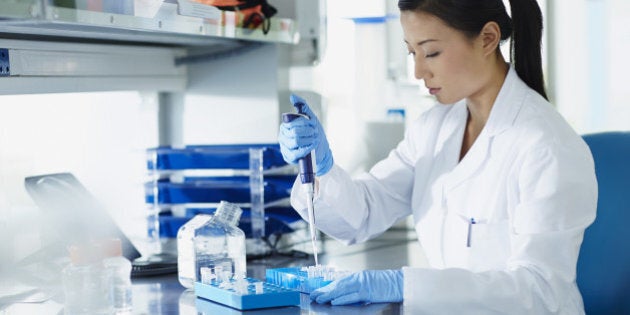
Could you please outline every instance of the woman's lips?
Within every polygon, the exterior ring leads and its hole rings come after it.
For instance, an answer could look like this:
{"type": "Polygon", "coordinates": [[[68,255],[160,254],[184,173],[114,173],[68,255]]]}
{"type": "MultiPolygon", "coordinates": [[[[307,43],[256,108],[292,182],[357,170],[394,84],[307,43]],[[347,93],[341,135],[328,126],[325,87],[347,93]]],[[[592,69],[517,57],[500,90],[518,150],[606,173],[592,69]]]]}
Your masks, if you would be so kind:
{"type": "Polygon", "coordinates": [[[432,95],[434,95],[438,93],[441,89],[442,88],[429,88],[429,93],[432,95]]]}

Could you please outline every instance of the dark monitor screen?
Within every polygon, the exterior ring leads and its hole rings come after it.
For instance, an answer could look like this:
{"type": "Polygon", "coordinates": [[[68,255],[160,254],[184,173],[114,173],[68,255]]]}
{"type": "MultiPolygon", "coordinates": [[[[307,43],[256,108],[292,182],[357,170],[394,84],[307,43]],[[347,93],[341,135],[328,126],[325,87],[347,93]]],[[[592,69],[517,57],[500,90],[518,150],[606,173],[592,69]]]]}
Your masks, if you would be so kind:
{"type": "Polygon", "coordinates": [[[121,230],[109,214],[91,193],[70,173],[57,173],[29,177],[25,178],[25,186],[28,193],[42,211],[47,223],[51,225],[51,230],[56,231],[60,237],[61,242],[67,245],[76,244],[92,239],[96,240],[111,238],[117,238],[121,240],[123,255],[135,264],[131,275],[151,275],[176,272],[176,256],[170,255],[160,255],[138,259],[142,255],[121,230]]]}
{"type": "Polygon", "coordinates": [[[25,178],[25,184],[27,191],[45,215],[48,223],[54,225],[52,229],[58,232],[62,241],[69,245],[92,239],[119,238],[122,244],[123,255],[132,261],[141,256],[139,252],[119,228],[107,212],[75,177],[69,173],[58,173],[25,178]]]}

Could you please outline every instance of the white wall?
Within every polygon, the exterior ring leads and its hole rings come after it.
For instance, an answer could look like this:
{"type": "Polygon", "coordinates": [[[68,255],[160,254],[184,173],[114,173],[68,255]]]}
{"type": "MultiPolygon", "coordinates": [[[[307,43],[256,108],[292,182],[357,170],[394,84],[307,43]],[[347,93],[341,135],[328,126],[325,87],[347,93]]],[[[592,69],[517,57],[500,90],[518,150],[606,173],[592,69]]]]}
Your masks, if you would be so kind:
{"type": "Polygon", "coordinates": [[[145,232],[144,219],[145,211],[143,182],[146,172],[145,148],[157,145],[157,110],[155,93],[142,94],[137,92],[109,92],[104,93],[47,94],[35,95],[12,95],[0,96],[0,227],[5,223],[9,229],[0,228],[0,243],[10,243],[12,247],[0,253],[0,260],[10,261],[23,256],[38,248],[40,244],[38,228],[46,223],[40,221],[41,215],[24,189],[24,177],[59,172],[72,172],[105,207],[132,238],[141,239],[145,232]],[[16,237],[16,242],[4,242],[9,236],[16,237]]]}
{"type": "Polygon", "coordinates": [[[266,45],[241,53],[236,52],[232,57],[188,65],[190,82],[185,99],[183,130],[184,144],[264,143],[277,142],[277,133],[280,116],[278,105],[278,48],[273,45],[266,45]]]}
{"type": "Polygon", "coordinates": [[[627,87],[627,74],[630,69],[630,27],[630,2],[623,0],[611,0],[593,1],[581,0],[579,1],[560,1],[550,2],[553,6],[553,34],[555,51],[551,53],[555,69],[553,86],[555,98],[554,102],[560,111],[578,132],[587,133],[611,130],[630,130],[630,91],[627,87]]]}

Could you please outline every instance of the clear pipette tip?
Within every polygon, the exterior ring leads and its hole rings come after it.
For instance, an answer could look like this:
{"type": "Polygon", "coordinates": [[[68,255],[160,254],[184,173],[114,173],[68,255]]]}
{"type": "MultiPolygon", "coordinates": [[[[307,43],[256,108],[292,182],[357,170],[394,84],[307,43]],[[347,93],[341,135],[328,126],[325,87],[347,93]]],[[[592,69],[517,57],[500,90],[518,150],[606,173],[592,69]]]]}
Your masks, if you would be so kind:
{"type": "Polygon", "coordinates": [[[309,228],[315,263],[316,266],[319,265],[318,260],[317,239],[315,227],[314,222],[314,212],[313,197],[314,199],[313,185],[308,183],[307,203],[309,224],[309,228]]]}

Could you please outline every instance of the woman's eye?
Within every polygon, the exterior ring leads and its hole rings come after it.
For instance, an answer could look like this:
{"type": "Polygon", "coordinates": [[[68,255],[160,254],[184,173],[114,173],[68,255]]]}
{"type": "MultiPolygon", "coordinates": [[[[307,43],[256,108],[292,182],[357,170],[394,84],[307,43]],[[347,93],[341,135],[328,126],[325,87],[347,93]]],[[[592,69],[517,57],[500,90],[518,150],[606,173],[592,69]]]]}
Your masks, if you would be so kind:
{"type": "Polygon", "coordinates": [[[440,53],[441,52],[437,52],[433,53],[425,55],[425,58],[430,58],[437,57],[440,53]]]}

